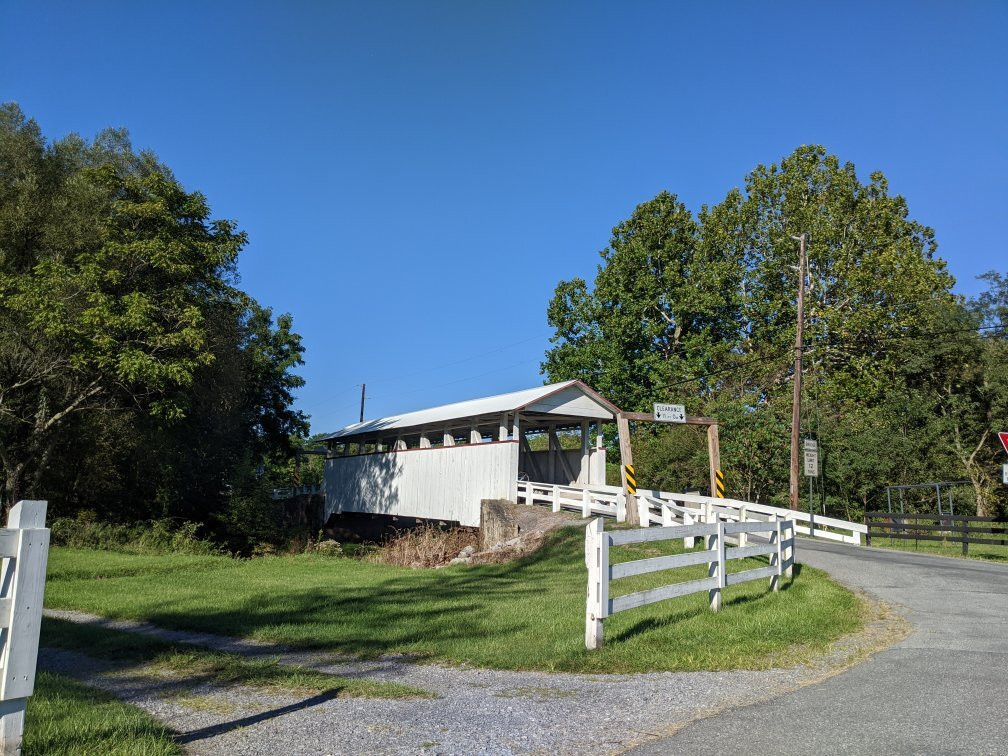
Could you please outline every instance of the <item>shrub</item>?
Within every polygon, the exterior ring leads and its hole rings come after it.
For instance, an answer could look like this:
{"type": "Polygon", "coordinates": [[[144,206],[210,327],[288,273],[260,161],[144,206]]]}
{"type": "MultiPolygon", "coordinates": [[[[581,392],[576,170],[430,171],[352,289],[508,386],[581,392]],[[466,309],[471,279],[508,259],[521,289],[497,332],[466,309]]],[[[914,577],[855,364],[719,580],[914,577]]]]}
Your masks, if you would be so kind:
{"type": "Polygon", "coordinates": [[[477,547],[477,536],[474,531],[461,528],[442,529],[428,524],[412,530],[399,532],[385,541],[381,548],[377,550],[374,559],[380,563],[389,565],[415,567],[432,567],[446,564],[468,546],[477,547]]]}
{"type": "Polygon", "coordinates": [[[195,554],[222,554],[220,546],[213,542],[199,537],[200,524],[186,521],[182,522],[169,519],[160,519],[130,523],[100,522],[93,511],[82,511],[75,516],[55,518],[50,525],[52,544],[59,546],[100,549],[145,555],[174,553],[195,554]]]}

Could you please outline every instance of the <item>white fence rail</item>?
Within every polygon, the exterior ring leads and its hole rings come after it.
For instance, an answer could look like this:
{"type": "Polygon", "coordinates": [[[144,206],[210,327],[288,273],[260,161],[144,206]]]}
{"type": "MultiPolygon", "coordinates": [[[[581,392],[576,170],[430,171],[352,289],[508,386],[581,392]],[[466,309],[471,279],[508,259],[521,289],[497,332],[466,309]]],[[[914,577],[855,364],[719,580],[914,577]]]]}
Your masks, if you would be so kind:
{"type": "Polygon", "coordinates": [[[724,499],[694,494],[685,494],[637,489],[638,507],[641,525],[660,524],[669,524],[663,506],[670,504],[674,506],[671,512],[675,521],[684,524],[691,522],[713,522],[713,513],[722,519],[739,522],[772,521],[776,518],[792,520],[797,534],[859,545],[868,530],[864,524],[811,514],[807,512],[730,499],[724,499]]]}
{"type": "Polygon", "coordinates": [[[718,612],[722,604],[722,591],[726,586],[769,577],[771,590],[777,591],[781,575],[791,576],[795,557],[794,524],[787,520],[760,522],[717,522],[605,532],[602,518],[597,518],[586,527],[585,558],[588,571],[588,586],[586,608],[585,644],[588,649],[598,649],[603,643],[603,620],[613,614],[660,601],[708,590],[711,609],[718,612]],[[613,598],[609,594],[610,582],[624,577],[700,564],[708,564],[708,577],[700,579],[666,585],[613,598]],[[609,548],[616,545],[679,539],[690,542],[697,537],[706,538],[706,549],[610,565],[609,548]],[[761,556],[769,556],[769,566],[727,574],[726,569],[727,560],[761,556]],[[726,541],[733,535],[743,544],[742,535],[757,534],[767,537],[767,542],[754,545],[740,545],[727,550],[726,541]]]}
{"type": "Polygon", "coordinates": [[[619,523],[626,520],[626,500],[621,488],[613,486],[567,486],[525,481],[518,481],[517,503],[549,506],[556,512],[563,510],[578,511],[586,518],[596,515],[614,516],[619,523]]]}
{"type": "Polygon", "coordinates": [[[2,562],[0,569],[0,665],[0,741],[3,755],[20,753],[26,703],[34,689],[49,543],[49,530],[44,527],[47,505],[46,501],[19,501],[10,511],[6,528],[0,530],[0,555],[2,562]]]}
{"type": "MultiPolygon", "coordinates": [[[[645,527],[654,525],[667,526],[714,522],[718,519],[730,522],[769,522],[786,519],[793,522],[795,534],[860,545],[867,530],[865,524],[852,522],[768,505],[696,494],[667,492],[658,490],[638,489],[636,495],[640,524],[645,527]]],[[[517,503],[551,506],[554,511],[566,510],[579,512],[586,518],[596,515],[615,517],[619,523],[626,520],[626,500],[621,488],[616,486],[557,485],[530,481],[518,481],[517,503]]],[[[748,535],[740,533],[737,538],[744,545],[748,535]]]]}

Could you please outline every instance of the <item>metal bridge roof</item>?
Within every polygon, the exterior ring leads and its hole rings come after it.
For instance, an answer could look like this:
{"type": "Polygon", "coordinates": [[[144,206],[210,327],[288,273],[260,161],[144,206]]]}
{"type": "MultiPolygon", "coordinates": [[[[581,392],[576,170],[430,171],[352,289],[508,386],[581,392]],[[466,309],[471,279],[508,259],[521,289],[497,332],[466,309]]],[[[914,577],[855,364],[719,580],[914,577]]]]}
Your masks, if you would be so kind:
{"type": "Polygon", "coordinates": [[[479,398],[353,424],[343,428],[324,439],[328,441],[410,428],[435,427],[446,425],[456,421],[522,410],[531,413],[612,421],[620,410],[581,381],[571,380],[493,396],[479,398]]]}

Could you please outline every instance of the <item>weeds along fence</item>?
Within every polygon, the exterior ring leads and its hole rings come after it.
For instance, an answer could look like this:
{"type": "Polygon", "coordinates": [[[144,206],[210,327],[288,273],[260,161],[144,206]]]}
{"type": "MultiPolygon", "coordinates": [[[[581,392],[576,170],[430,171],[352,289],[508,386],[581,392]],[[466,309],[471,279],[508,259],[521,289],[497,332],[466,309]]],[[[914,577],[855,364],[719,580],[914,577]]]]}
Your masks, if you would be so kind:
{"type": "Polygon", "coordinates": [[[963,556],[968,555],[969,544],[1008,546],[1008,521],[990,517],[956,516],[950,514],[930,515],[910,515],[885,512],[866,512],[865,517],[866,541],[869,546],[873,538],[885,538],[904,541],[920,541],[961,543],[963,556]]]}
{"type": "Polygon", "coordinates": [[[3,754],[20,754],[26,704],[34,689],[50,532],[44,527],[47,505],[46,501],[20,501],[10,509],[6,528],[0,530],[0,634],[0,673],[0,742],[3,754]]]}
{"type": "Polygon", "coordinates": [[[771,590],[778,591],[781,575],[791,576],[795,558],[794,523],[788,520],[765,522],[718,522],[662,527],[605,531],[602,518],[596,518],[586,527],[585,558],[588,574],[585,633],[585,646],[592,651],[603,645],[603,620],[614,614],[657,602],[704,591],[708,591],[711,611],[720,611],[722,604],[722,590],[729,585],[769,578],[771,590]],[[637,575],[702,564],[708,564],[708,574],[706,578],[670,584],[611,598],[610,585],[612,581],[637,575]],[[703,550],[610,564],[611,546],[680,539],[689,547],[697,536],[706,540],[703,550]],[[725,570],[728,560],[769,556],[769,566],[729,573],[725,570]],[[765,543],[727,547],[727,540],[734,535],[737,542],[746,543],[742,535],[755,535],[766,539],[765,543]]]}

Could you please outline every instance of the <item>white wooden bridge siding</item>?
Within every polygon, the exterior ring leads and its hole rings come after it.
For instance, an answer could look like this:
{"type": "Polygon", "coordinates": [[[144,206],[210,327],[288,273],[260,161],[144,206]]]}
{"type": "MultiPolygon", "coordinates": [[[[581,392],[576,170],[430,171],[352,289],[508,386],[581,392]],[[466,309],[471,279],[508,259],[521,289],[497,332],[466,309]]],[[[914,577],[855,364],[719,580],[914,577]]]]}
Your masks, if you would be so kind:
{"type": "Polygon", "coordinates": [[[506,441],[376,453],[357,456],[328,458],[325,463],[326,519],[334,512],[362,512],[460,522],[463,526],[479,526],[481,499],[501,498],[513,501],[517,498],[518,442],[506,441]]]}

